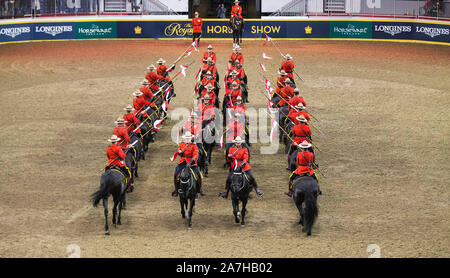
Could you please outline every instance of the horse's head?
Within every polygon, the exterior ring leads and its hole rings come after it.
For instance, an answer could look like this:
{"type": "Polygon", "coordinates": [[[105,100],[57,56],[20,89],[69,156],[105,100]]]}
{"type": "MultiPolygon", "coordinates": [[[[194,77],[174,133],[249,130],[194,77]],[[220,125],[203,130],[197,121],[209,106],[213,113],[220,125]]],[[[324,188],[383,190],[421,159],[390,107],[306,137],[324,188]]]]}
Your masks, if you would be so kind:
{"type": "Polygon", "coordinates": [[[241,168],[239,167],[237,167],[237,168],[233,170],[233,173],[231,177],[231,182],[230,189],[234,192],[238,192],[243,188],[244,182],[244,174],[241,168]]]}
{"type": "Polygon", "coordinates": [[[192,179],[192,175],[191,171],[189,167],[185,167],[181,172],[179,181],[180,185],[181,192],[179,193],[185,194],[188,192],[192,185],[193,184],[192,179]]]}

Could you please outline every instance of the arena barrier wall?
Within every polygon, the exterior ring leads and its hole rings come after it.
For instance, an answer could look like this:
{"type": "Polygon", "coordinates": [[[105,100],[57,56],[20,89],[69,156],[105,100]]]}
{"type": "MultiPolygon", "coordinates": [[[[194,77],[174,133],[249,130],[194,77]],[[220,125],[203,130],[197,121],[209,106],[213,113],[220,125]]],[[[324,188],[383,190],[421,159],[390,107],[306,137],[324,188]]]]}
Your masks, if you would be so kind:
{"type": "MultiPolygon", "coordinates": [[[[450,45],[450,23],[442,22],[407,20],[372,20],[324,19],[266,20],[257,20],[249,19],[245,21],[244,39],[264,39],[266,34],[275,39],[299,39],[364,40],[387,40],[411,42],[434,43],[446,45],[450,45]]],[[[191,38],[192,34],[191,20],[118,20],[61,20],[22,22],[14,22],[0,23],[0,43],[57,40],[92,39],[169,39],[191,38]]],[[[209,39],[221,39],[232,38],[231,30],[228,25],[228,20],[204,20],[202,38],[209,39]]]]}

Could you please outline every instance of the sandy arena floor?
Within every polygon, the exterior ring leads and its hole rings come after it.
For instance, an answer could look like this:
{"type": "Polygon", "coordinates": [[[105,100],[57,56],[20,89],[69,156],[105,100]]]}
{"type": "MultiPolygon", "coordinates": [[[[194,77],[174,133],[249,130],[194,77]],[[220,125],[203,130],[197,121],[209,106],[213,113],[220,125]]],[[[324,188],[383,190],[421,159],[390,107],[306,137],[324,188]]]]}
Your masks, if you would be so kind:
{"type": "MultiPolygon", "coordinates": [[[[0,257],[68,257],[67,245],[79,244],[82,257],[364,257],[371,255],[366,250],[369,244],[379,244],[382,257],[448,257],[450,253],[450,212],[449,208],[450,152],[450,48],[444,46],[391,43],[288,41],[277,42],[280,49],[294,56],[298,71],[305,81],[300,87],[310,110],[321,122],[312,121],[325,135],[313,130],[315,141],[322,151],[317,159],[328,178],[320,178],[323,195],[319,197],[320,213],[311,237],[307,238],[298,225],[298,212],[292,200],[282,193],[287,190],[288,173],[285,169],[286,159],[282,147],[276,155],[260,155],[258,143],[251,148],[253,172],[265,194],[263,198],[253,198],[248,205],[247,227],[243,228],[233,222],[231,201],[219,199],[217,195],[223,188],[227,172],[222,168],[223,156],[218,150],[214,152],[210,176],[203,181],[206,197],[200,198],[193,220],[193,230],[187,231],[185,222],[180,217],[178,200],[171,197],[174,164],[168,160],[177,147],[170,139],[170,129],[177,121],[167,121],[147,154],[147,160],[140,163],[140,177],[136,183],[136,190],[128,196],[128,208],[123,214],[123,225],[116,229],[111,226],[111,237],[103,234],[103,208],[92,208],[88,196],[98,189],[101,169],[106,161],[105,149],[116,119],[132,99],[131,95],[143,78],[147,66],[162,57],[170,64],[188,47],[189,41],[75,41],[0,45],[1,138],[0,211],[0,257]],[[245,249],[237,247],[247,242],[245,249]]],[[[265,65],[273,72],[281,59],[275,48],[255,41],[244,43],[245,66],[249,81],[251,107],[266,107],[267,101],[257,90],[263,90],[259,68],[262,50],[275,59],[265,65]]],[[[201,41],[201,51],[183,60],[183,65],[195,60],[186,78],[175,82],[177,96],[170,106],[190,108],[195,75],[201,63],[201,55],[209,42],[201,41]]],[[[231,50],[231,42],[213,42],[218,58],[218,68],[222,78],[231,50]]]]}

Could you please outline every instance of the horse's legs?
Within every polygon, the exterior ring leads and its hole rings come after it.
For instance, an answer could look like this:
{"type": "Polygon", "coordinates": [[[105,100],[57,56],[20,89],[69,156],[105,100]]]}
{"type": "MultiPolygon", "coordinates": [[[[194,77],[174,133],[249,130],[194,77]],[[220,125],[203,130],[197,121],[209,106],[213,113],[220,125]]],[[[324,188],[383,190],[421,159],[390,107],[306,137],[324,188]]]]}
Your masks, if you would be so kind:
{"type": "Polygon", "coordinates": [[[119,204],[119,208],[118,219],[117,224],[120,225],[121,225],[121,213],[123,205],[123,203],[125,199],[125,192],[124,192],[121,197],[119,204]]]}
{"type": "Polygon", "coordinates": [[[108,218],[108,200],[109,199],[105,198],[103,200],[104,213],[105,217],[105,234],[107,235],[111,234],[109,233],[108,218]]]}
{"type": "Polygon", "coordinates": [[[135,167],[135,177],[138,177],[138,162],[136,162],[135,167]]]}
{"type": "Polygon", "coordinates": [[[195,204],[195,197],[193,198],[191,198],[190,201],[189,215],[188,222],[188,229],[192,229],[192,222],[193,208],[195,204]]]}
{"type": "Polygon", "coordinates": [[[233,198],[232,199],[233,213],[235,217],[235,223],[239,223],[239,221],[240,223],[238,214],[239,210],[239,200],[235,197],[233,198]]]}
{"type": "MultiPolygon", "coordinates": [[[[302,207],[303,201],[303,197],[301,192],[297,193],[294,193],[294,200],[297,207],[299,211],[300,216],[299,223],[299,224],[303,226],[303,219],[304,221],[303,212],[303,205],[302,207]]],[[[301,230],[304,231],[304,229],[301,230]]]]}
{"type": "Polygon", "coordinates": [[[245,227],[245,220],[244,220],[246,212],[246,206],[248,199],[244,198],[242,201],[242,208],[241,215],[242,219],[241,220],[241,227],[245,227]]]}
{"type": "Polygon", "coordinates": [[[118,199],[117,201],[115,197],[114,200],[113,213],[113,217],[112,222],[116,228],[116,220],[117,212],[117,208],[119,201],[118,199]]]}
{"type": "Polygon", "coordinates": [[[180,200],[181,212],[182,218],[185,218],[186,217],[185,212],[184,205],[184,201],[181,196],[180,194],[180,200]]]}

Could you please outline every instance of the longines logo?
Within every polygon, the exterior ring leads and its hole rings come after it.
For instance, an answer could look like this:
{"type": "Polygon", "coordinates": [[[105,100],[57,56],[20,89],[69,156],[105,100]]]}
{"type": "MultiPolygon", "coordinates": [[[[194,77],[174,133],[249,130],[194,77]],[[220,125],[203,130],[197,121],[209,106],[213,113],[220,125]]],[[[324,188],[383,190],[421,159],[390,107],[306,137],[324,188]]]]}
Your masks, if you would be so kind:
{"type": "Polygon", "coordinates": [[[12,38],[16,38],[15,37],[25,33],[30,33],[31,31],[30,27],[13,27],[11,28],[4,28],[0,29],[0,35],[4,35],[9,36],[12,38]]]}
{"type": "Polygon", "coordinates": [[[172,35],[180,36],[180,37],[188,35],[192,35],[193,30],[192,29],[192,25],[189,23],[188,23],[183,26],[181,24],[177,23],[173,23],[171,24],[165,28],[164,33],[167,36],[174,36],[172,35]]]}
{"type": "Polygon", "coordinates": [[[392,36],[405,32],[411,32],[412,30],[411,26],[402,26],[384,25],[375,25],[375,31],[382,32],[384,32],[391,35],[392,36]]]}
{"type": "Polygon", "coordinates": [[[416,26],[416,32],[419,33],[423,33],[433,38],[440,35],[449,35],[450,33],[450,29],[446,28],[427,27],[421,26],[422,27],[416,26]]]}
{"type": "Polygon", "coordinates": [[[55,36],[64,32],[72,32],[73,29],[72,26],[36,26],[35,31],[37,33],[45,33],[50,35],[55,36]]]}

